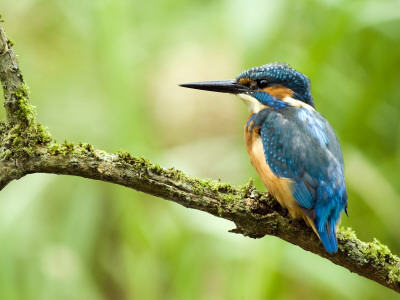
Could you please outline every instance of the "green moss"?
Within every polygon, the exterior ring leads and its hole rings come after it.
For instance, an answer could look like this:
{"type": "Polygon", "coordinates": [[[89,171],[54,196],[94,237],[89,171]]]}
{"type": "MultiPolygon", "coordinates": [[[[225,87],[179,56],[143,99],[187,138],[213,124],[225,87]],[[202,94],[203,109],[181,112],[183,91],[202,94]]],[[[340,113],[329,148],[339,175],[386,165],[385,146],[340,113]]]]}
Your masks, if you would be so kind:
{"type": "Polygon", "coordinates": [[[392,254],[388,247],[379,242],[376,238],[374,241],[369,243],[363,243],[362,251],[370,263],[376,266],[384,268],[388,271],[388,279],[390,283],[400,284],[400,260],[397,256],[392,254]]]}
{"type": "Polygon", "coordinates": [[[7,129],[6,123],[5,122],[1,122],[0,120],[0,134],[1,140],[3,140],[3,136],[5,133],[7,129]]]}
{"type": "Polygon", "coordinates": [[[374,264],[374,265],[381,266],[385,265],[385,263],[389,261],[393,261],[394,257],[387,246],[382,244],[376,239],[373,240],[375,241],[368,243],[366,243],[364,248],[363,251],[368,260],[374,264]]]}
{"type": "Polygon", "coordinates": [[[91,154],[94,155],[95,151],[94,147],[91,145],[87,143],[82,143],[81,141],[78,145],[82,152],[83,153],[87,154],[91,154]]]}
{"type": "Polygon", "coordinates": [[[375,238],[373,242],[365,243],[358,240],[354,231],[350,228],[345,229],[341,228],[338,232],[338,238],[341,242],[339,246],[341,250],[347,252],[347,255],[352,259],[359,262],[361,265],[366,264],[370,264],[376,267],[384,269],[388,272],[388,278],[389,282],[399,284],[400,282],[400,260],[397,256],[393,255],[387,246],[382,244],[375,238]]]}
{"type": "Polygon", "coordinates": [[[65,139],[64,143],[60,144],[56,144],[56,143],[48,147],[48,150],[50,154],[55,155],[61,155],[65,156],[74,155],[84,155],[92,157],[97,157],[98,154],[96,152],[92,145],[84,143],[80,143],[77,145],[74,144],[74,142],[67,142],[65,139]]]}
{"type": "Polygon", "coordinates": [[[140,157],[133,157],[132,159],[132,163],[135,167],[139,167],[142,171],[150,171],[156,174],[160,175],[163,173],[164,169],[160,166],[156,164],[151,163],[149,160],[143,157],[139,156],[140,157]]]}
{"type": "Polygon", "coordinates": [[[165,169],[158,165],[151,162],[143,157],[134,157],[129,153],[123,150],[120,150],[115,153],[119,163],[130,165],[135,167],[141,172],[145,173],[149,172],[172,179],[172,180],[181,182],[188,185],[191,189],[193,193],[199,196],[207,196],[216,193],[221,201],[227,205],[231,204],[238,200],[242,199],[254,188],[252,180],[251,180],[245,185],[238,188],[233,187],[228,183],[224,183],[218,180],[204,179],[200,179],[187,176],[182,172],[173,168],[165,169]]]}
{"type": "Polygon", "coordinates": [[[31,157],[36,155],[40,155],[39,148],[45,145],[48,145],[52,140],[51,136],[47,130],[40,123],[36,123],[30,127],[26,127],[19,124],[12,127],[8,125],[3,124],[2,126],[3,136],[1,142],[2,147],[7,150],[7,158],[12,157],[21,159],[31,157]]]}
{"type": "Polygon", "coordinates": [[[157,164],[151,164],[150,170],[155,173],[161,175],[164,171],[164,169],[160,166],[157,164]]]}
{"type": "Polygon", "coordinates": [[[349,228],[340,228],[338,231],[337,237],[339,242],[338,246],[340,251],[345,252],[351,257],[355,260],[358,260],[360,253],[359,249],[362,242],[358,240],[356,234],[352,229],[353,228],[347,227],[349,228]],[[359,245],[358,247],[356,246],[359,245]]]}
{"type": "Polygon", "coordinates": [[[349,227],[347,228],[340,228],[338,232],[338,239],[342,240],[343,241],[353,241],[357,239],[356,234],[352,229],[353,228],[349,227]]]}
{"type": "Polygon", "coordinates": [[[223,183],[219,181],[215,180],[207,179],[202,179],[186,177],[185,180],[190,183],[193,187],[193,192],[198,195],[203,195],[206,193],[216,193],[221,201],[226,205],[230,205],[239,200],[243,199],[245,196],[245,192],[247,189],[238,188],[238,189],[232,186],[228,183],[223,183]]]}
{"type": "Polygon", "coordinates": [[[34,143],[38,145],[47,145],[53,141],[52,137],[50,133],[47,128],[48,127],[45,127],[39,123],[36,123],[34,134],[32,137],[34,137],[34,143]]]}
{"type": "Polygon", "coordinates": [[[151,163],[148,159],[140,156],[138,157],[134,157],[128,152],[122,150],[118,150],[115,154],[116,154],[119,162],[125,164],[133,166],[144,172],[151,172],[158,175],[163,175],[169,178],[175,179],[180,177],[180,171],[172,169],[167,170],[163,168],[159,165],[151,163]]]}
{"type": "Polygon", "coordinates": [[[399,266],[392,266],[389,268],[389,272],[388,277],[389,283],[394,284],[400,284],[400,273],[399,266]]]}
{"type": "Polygon", "coordinates": [[[75,149],[75,145],[74,142],[67,142],[65,139],[64,142],[62,145],[63,149],[66,154],[70,154],[74,153],[75,149]]]}
{"type": "Polygon", "coordinates": [[[0,160],[4,160],[9,159],[12,157],[12,153],[11,151],[7,149],[8,150],[2,151],[0,151],[0,160]]]}
{"type": "Polygon", "coordinates": [[[128,164],[134,166],[144,172],[150,172],[170,178],[177,181],[186,182],[192,186],[193,192],[197,195],[204,195],[205,191],[213,193],[214,192],[219,194],[221,200],[228,202],[234,201],[236,199],[243,198],[244,193],[248,191],[252,183],[248,183],[245,187],[238,189],[234,188],[228,183],[223,183],[217,180],[205,179],[200,179],[187,176],[180,171],[173,168],[165,169],[158,165],[152,163],[148,160],[142,157],[133,157],[130,153],[120,150],[115,153],[118,157],[118,161],[124,164],[128,164]]]}
{"type": "Polygon", "coordinates": [[[249,196],[253,193],[252,192],[256,190],[254,184],[254,182],[252,178],[250,178],[246,184],[239,186],[240,193],[245,197],[249,196]]]}
{"type": "Polygon", "coordinates": [[[127,164],[132,165],[134,162],[134,158],[130,153],[126,152],[121,149],[122,150],[119,150],[115,153],[120,161],[127,164]]]}
{"type": "Polygon", "coordinates": [[[146,171],[152,171],[158,174],[159,174],[164,170],[159,165],[155,165],[145,158],[140,156],[138,157],[134,157],[129,153],[121,149],[116,152],[117,157],[119,162],[125,164],[133,166],[141,170],[146,171]]]}
{"type": "Polygon", "coordinates": [[[174,168],[170,168],[168,169],[167,169],[165,174],[167,177],[177,181],[181,181],[182,179],[186,178],[186,175],[181,171],[174,168]]]}
{"type": "Polygon", "coordinates": [[[223,211],[222,207],[220,205],[216,207],[218,208],[217,209],[219,217],[222,217],[223,211]]]}
{"type": "Polygon", "coordinates": [[[220,181],[209,179],[197,179],[196,177],[195,182],[196,184],[203,189],[206,190],[213,192],[215,192],[228,193],[233,191],[233,189],[231,185],[227,183],[221,183],[220,181]]]}
{"type": "Polygon", "coordinates": [[[18,110],[16,113],[17,118],[25,125],[27,126],[31,126],[34,122],[36,114],[36,110],[35,110],[34,106],[31,105],[28,98],[29,92],[29,88],[26,84],[22,84],[17,87],[17,88],[15,92],[16,99],[18,104],[18,110]]]}

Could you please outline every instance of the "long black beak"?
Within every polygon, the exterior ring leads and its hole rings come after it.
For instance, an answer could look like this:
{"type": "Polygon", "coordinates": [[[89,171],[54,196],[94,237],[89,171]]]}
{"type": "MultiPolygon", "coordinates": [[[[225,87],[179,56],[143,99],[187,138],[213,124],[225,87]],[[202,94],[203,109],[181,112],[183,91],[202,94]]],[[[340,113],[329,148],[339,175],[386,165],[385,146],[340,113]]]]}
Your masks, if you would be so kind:
{"type": "Polygon", "coordinates": [[[179,85],[183,87],[196,89],[210,91],[226,93],[237,94],[245,93],[250,91],[251,90],[247,87],[243,85],[238,84],[235,80],[224,80],[222,81],[210,81],[196,82],[181,84],[179,85]]]}

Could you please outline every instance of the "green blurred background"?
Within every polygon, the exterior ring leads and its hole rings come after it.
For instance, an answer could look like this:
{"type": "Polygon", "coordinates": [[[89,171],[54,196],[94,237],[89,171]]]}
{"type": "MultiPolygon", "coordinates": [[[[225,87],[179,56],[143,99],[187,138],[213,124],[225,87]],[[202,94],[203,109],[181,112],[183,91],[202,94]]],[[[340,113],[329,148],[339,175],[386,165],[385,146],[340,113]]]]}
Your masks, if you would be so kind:
{"type": "MultiPolygon", "coordinates": [[[[351,226],[362,240],[371,241],[375,236],[395,253],[400,253],[400,171],[400,54],[400,1],[296,1],[249,1],[229,0],[207,1],[160,0],[140,1],[115,0],[20,0],[3,2],[1,8],[7,34],[14,41],[21,68],[31,91],[31,100],[38,110],[38,121],[46,125],[58,141],[89,142],[97,148],[112,152],[121,149],[143,156],[165,167],[175,167],[195,176],[222,180],[237,185],[246,183],[250,177],[255,178],[257,186],[264,190],[249,162],[242,138],[243,125],[247,117],[247,108],[234,96],[194,91],[177,87],[182,82],[233,78],[243,69],[276,61],[287,62],[310,77],[317,109],[325,115],[335,129],[343,147],[349,196],[349,218],[343,217],[342,226],[351,226]]],[[[290,244],[273,237],[255,240],[228,233],[235,226],[230,222],[119,186],[66,176],[35,174],[12,183],[0,193],[0,299],[344,299],[389,299],[397,296],[394,292],[290,244]]]]}

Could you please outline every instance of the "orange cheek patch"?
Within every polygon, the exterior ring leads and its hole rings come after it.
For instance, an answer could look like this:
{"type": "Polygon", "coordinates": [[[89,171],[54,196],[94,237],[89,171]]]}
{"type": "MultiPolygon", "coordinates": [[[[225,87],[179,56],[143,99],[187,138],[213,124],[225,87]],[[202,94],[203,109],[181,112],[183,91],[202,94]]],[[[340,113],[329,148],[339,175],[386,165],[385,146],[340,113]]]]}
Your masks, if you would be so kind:
{"type": "Polygon", "coordinates": [[[239,82],[238,83],[242,85],[249,86],[250,86],[251,82],[252,81],[248,78],[247,77],[239,79],[239,82]]]}
{"type": "Polygon", "coordinates": [[[280,85],[275,85],[277,86],[273,86],[262,89],[262,91],[266,92],[272,96],[277,98],[279,99],[283,99],[287,97],[293,97],[294,92],[290,89],[282,86],[280,85]]]}

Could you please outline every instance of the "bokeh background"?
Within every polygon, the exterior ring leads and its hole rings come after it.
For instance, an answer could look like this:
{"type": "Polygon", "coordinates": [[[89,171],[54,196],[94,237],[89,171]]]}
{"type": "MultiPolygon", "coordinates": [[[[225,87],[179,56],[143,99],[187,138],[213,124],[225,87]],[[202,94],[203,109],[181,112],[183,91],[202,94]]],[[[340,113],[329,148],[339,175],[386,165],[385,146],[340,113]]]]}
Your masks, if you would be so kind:
{"type": "MultiPolygon", "coordinates": [[[[317,109],[325,115],[335,129],[343,147],[349,196],[349,218],[343,217],[342,224],[353,228],[361,240],[370,241],[376,238],[389,246],[394,253],[400,254],[400,70],[400,0],[253,1],[225,0],[210,1],[156,0],[143,1],[125,0],[19,0],[2,2],[1,9],[7,34],[14,41],[21,68],[31,91],[31,100],[38,110],[38,121],[46,125],[58,141],[89,142],[97,148],[112,152],[121,149],[143,156],[165,167],[174,167],[196,177],[219,179],[237,185],[246,183],[252,176],[260,189],[264,190],[249,162],[242,138],[243,125],[247,117],[247,108],[236,97],[178,88],[182,82],[233,78],[243,69],[276,61],[287,62],[310,77],[317,109]]],[[[112,184],[65,176],[35,174],[12,183],[0,193],[0,299],[306,299],[392,299],[396,293],[297,247],[272,237],[255,240],[227,233],[235,224],[112,184]]]]}

